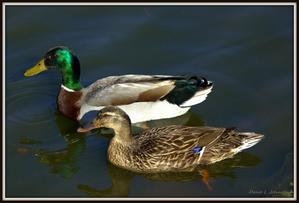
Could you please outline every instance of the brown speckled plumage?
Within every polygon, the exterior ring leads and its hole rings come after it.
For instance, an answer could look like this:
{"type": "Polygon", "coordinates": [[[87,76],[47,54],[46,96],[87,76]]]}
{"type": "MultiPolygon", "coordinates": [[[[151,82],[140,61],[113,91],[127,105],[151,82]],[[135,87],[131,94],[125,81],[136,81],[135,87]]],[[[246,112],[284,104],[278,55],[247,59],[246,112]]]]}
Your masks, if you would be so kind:
{"type": "Polygon", "coordinates": [[[143,132],[139,135],[132,138],[130,126],[130,122],[123,111],[116,107],[108,107],[100,111],[98,118],[94,122],[93,128],[100,127],[106,127],[114,129],[115,135],[111,141],[108,151],[108,158],[114,165],[137,172],[154,172],[177,171],[188,171],[193,170],[198,164],[210,164],[231,157],[242,150],[252,146],[262,139],[263,135],[252,133],[244,133],[238,132],[233,129],[206,127],[170,126],[150,129],[143,132]],[[194,149],[199,147],[201,149],[199,154],[194,149]]]}

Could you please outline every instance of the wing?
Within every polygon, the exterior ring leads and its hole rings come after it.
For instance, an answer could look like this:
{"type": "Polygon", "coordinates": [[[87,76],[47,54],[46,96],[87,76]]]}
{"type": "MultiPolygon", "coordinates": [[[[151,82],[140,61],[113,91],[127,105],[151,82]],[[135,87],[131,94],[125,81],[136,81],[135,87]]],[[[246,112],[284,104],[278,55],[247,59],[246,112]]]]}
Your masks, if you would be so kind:
{"type": "Polygon", "coordinates": [[[175,83],[176,79],[183,77],[156,75],[151,76],[147,75],[123,75],[121,76],[112,76],[98,80],[84,90],[85,93],[84,102],[90,105],[95,106],[118,105],[122,105],[129,104],[135,102],[143,102],[156,101],[168,94],[172,90],[175,88],[175,83]]]}
{"type": "Polygon", "coordinates": [[[151,157],[156,157],[171,156],[188,153],[195,154],[194,149],[197,147],[204,147],[218,139],[223,133],[227,129],[223,128],[203,127],[174,126],[168,126],[166,127],[158,128],[149,130],[144,132],[141,137],[137,139],[139,145],[138,150],[147,155],[151,157]]]}

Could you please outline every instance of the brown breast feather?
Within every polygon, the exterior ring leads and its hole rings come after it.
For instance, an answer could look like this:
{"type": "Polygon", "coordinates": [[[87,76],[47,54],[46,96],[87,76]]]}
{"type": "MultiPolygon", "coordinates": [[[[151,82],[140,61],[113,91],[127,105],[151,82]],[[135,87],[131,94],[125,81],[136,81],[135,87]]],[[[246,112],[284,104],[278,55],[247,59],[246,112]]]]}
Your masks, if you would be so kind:
{"type": "Polygon", "coordinates": [[[61,112],[66,116],[72,119],[77,120],[80,110],[80,106],[77,102],[81,99],[82,93],[81,91],[73,92],[66,91],[64,88],[61,88],[58,98],[58,108],[60,112],[61,112]]]}

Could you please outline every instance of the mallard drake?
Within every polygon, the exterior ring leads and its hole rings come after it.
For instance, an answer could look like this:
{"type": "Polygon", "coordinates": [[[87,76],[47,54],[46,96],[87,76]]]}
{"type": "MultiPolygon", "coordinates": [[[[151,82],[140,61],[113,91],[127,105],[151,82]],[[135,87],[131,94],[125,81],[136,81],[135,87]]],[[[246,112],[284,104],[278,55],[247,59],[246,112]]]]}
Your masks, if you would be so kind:
{"type": "Polygon", "coordinates": [[[80,82],[80,65],[78,57],[72,51],[66,47],[59,46],[51,49],[45,54],[44,58],[33,67],[24,73],[25,76],[32,76],[53,68],[58,68],[62,75],[62,83],[58,99],[58,109],[65,115],[75,120],[79,120],[88,112],[101,109],[109,105],[118,106],[126,112],[130,116],[132,123],[140,122],[165,118],[177,117],[187,112],[191,106],[200,103],[205,100],[207,96],[211,91],[213,86],[211,81],[207,81],[204,77],[190,76],[145,75],[131,75],[111,76],[98,80],[84,89],[80,82]]]}
{"type": "Polygon", "coordinates": [[[132,135],[130,117],[123,111],[116,107],[110,106],[102,109],[89,127],[79,128],[77,132],[86,132],[96,128],[112,128],[115,134],[109,145],[108,152],[108,158],[113,165],[136,172],[143,172],[147,173],[154,172],[185,171],[192,171],[199,165],[211,164],[225,159],[230,158],[239,152],[256,144],[263,138],[263,135],[250,132],[238,132],[231,128],[199,127],[178,126],[176,125],[149,129],[134,137],[132,135]]]}

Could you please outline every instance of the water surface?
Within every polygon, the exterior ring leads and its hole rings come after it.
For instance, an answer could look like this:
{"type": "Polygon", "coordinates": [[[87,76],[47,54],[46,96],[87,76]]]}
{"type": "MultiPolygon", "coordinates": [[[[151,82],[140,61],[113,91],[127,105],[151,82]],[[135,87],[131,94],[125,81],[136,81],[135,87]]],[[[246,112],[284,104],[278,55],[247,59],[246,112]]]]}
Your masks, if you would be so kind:
{"type": "Polygon", "coordinates": [[[291,6],[99,6],[7,6],[6,11],[6,67],[5,71],[6,133],[6,197],[255,197],[292,196],[293,186],[293,14],[291,6]],[[61,79],[58,71],[52,70],[27,79],[23,75],[24,71],[36,63],[50,47],[64,45],[70,47],[79,57],[81,64],[81,79],[83,84],[87,85],[99,78],[111,75],[130,74],[196,74],[204,76],[214,82],[214,89],[205,102],[192,108],[188,114],[175,119],[151,122],[149,126],[161,126],[175,123],[193,126],[205,125],[223,127],[236,127],[241,131],[255,131],[265,135],[265,139],[257,145],[231,159],[206,167],[211,176],[210,183],[213,190],[208,189],[198,172],[183,174],[155,174],[151,176],[136,174],[115,167],[106,160],[107,149],[111,136],[108,132],[96,131],[86,138],[76,133],[77,124],[61,115],[56,109],[56,101],[61,79]]]}

